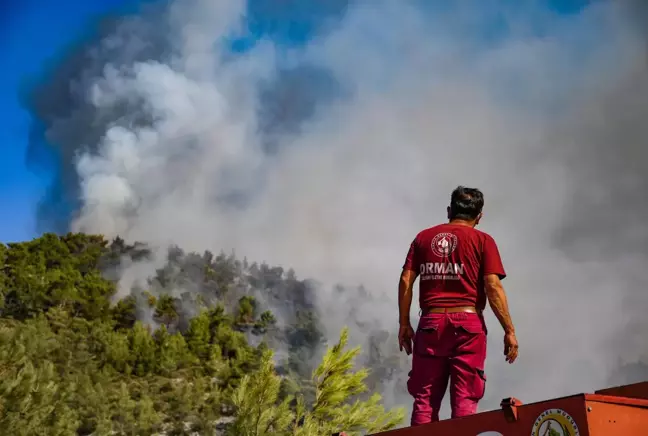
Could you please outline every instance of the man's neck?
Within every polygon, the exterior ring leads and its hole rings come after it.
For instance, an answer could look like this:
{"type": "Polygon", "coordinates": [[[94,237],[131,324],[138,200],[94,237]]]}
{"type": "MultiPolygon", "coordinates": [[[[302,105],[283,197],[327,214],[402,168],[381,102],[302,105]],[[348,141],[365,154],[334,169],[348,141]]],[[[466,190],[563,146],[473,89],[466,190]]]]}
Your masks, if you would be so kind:
{"type": "Polygon", "coordinates": [[[453,219],[449,221],[449,224],[465,226],[474,228],[476,224],[475,221],[471,221],[460,219],[453,219]]]}

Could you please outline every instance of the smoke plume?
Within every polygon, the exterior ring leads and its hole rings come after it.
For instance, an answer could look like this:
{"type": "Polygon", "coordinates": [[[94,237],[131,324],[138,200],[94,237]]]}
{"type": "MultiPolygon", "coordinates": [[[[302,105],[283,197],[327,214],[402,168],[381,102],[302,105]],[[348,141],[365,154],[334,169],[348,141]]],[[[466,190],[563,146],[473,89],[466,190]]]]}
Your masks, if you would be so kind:
{"type": "MultiPolygon", "coordinates": [[[[560,13],[532,1],[511,7],[498,0],[474,2],[390,1],[310,2],[176,0],[132,16],[114,18],[68,52],[34,85],[28,105],[38,121],[33,130],[31,156],[51,143],[56,149],[60,175],[41,205],[42,219],[50,226],[65,212],[63,222],[72,229],[146,242],[163,249],[174,243],[186,250],[234,250],[250,259],[278,264],[319,281],[317,301],[332,340],[342,324],[361,326],[351,340],[366,347],[366,332],[376,328],[391,331],[388,348],[396,348],[398,276],[409,244],[419,230],[443,221],[451,190],[462,183],[485,191],[485,216],[480,227],[497,240],[509,277],[504,281],[520,343],[520,359],[511,367],[504,362],[500,327],[489,311],[488,389],[482,409],[496,408],[501,398],[513,395],[527,402],[605,387],[618,364],[648,358],[643,311],[648,304],[645,269],[648,238],[646,215],[648,79],[646,61],[645,11],[638,2],[593,2],[582,8],[560,13]]],[[[387,397],[392,404],[411,404],[403,386],[410,359],[401,356],[387,397]]]]}

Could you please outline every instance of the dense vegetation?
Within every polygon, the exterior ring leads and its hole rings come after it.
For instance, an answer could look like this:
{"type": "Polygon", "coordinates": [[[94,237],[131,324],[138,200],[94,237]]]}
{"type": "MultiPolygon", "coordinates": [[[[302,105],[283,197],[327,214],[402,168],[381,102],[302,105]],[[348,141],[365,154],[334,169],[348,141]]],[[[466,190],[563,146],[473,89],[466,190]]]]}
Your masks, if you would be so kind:
{"type": "Polygon", "coordinates": [[[338,343],[328,348],[318,365],[313,363],[323,339],[308,282],[297,280],[293,272],[238,260],[234,256],[188,253],[172,248],[164,265],[154,271],[150,279],[121,290],[117,281],[128,265],[150,264],[151,252],[141,244],[128,245],[122,240],[107,241],[101,236],[70,234],[61,237],[48,234],[29,242],[0,245],[0,429],[7,435],[146,435],[150,434],[307,435],[328,435],[341,429],[356,435],[396,427],[403,419],[403,410],[385,411],[380,396],[367,393],[368,371],[353,368],[359,348],[347,349],[347,330],[343,329],[338,343]],[[270,311],[267,307],[281,307],[281,313],[270,311]],[[281,359],[272,349],[283,350],[281,359]]]}

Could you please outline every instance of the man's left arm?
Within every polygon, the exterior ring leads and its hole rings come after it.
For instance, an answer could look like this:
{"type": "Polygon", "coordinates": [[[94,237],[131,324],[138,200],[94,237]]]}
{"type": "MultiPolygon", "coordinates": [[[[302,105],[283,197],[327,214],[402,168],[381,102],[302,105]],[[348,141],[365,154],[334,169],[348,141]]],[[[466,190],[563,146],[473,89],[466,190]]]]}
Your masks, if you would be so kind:
{"type": "Polygon", "coordinates": [[[418,275],[416,257],[416,238],[411,244],[401,274],[399,282],[399,344],[401,352],[404,348],[408,356],[412,351],[412,340],[414,336],[414,332],[410,320],[410,312],[413,294],[413,285],[418,275]]]}
{"type": "Polygon", "coordinates": [[[412,270],[403,268],[399,282],[399,323],[400,327],[411,326],[410,319],[410,313],[413,294],[413,286],[418,274],[412,270]]]}

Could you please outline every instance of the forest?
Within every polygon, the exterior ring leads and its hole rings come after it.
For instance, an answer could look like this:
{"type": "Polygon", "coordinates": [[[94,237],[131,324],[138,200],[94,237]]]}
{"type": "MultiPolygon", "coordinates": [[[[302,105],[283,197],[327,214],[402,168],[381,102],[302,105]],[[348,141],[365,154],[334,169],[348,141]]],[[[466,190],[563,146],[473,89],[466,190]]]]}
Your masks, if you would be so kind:
{"type": "Polygon", "coordinates": [[[46,234],[31,241],[0,245],[0,430],[6,435],[235,435],[246,436],[279,435],[321,436],[344,430],[352,436],[392,429],[404,421],[404,409],[386,409],[381,398],[372,388],[372,373],[356,363],[361,349],[349,346],[347,327],[341,328],[338,342],[326,344],[309,282],[297,279],[293,270],[254,263],[223,253],[186,253],[174,246],[149,278],[124,290],[119,281],[126,265],[151,264],[153,253],[145,244],[78,233],[64,235],[46,234]]]}

